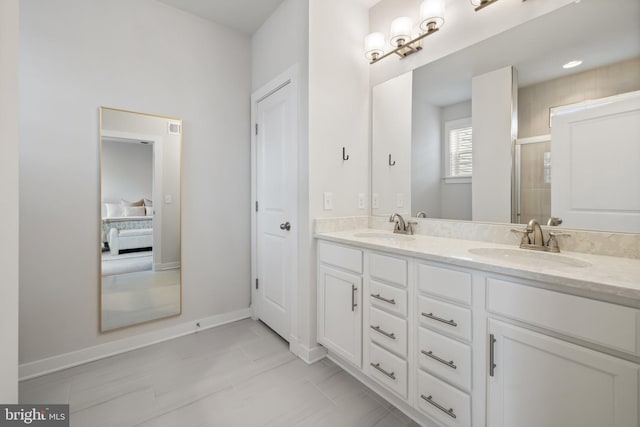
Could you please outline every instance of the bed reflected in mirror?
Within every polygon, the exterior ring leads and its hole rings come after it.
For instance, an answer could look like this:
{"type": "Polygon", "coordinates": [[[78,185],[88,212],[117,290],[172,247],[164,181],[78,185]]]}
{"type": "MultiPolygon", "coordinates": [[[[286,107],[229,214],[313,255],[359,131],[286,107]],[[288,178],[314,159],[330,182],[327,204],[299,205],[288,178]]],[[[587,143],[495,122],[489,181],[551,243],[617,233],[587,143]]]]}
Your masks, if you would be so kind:
{"type": "Polygon", "coordinates": [[[101,259],[100,322],[102,332],[109,331],[181,314],[181,259],[180,234],[181,201],[180,166],[182,121],[178,119],[101,107],[100,114],[101,210],[100,232],[101,246],[99,251],[101,259]]]}

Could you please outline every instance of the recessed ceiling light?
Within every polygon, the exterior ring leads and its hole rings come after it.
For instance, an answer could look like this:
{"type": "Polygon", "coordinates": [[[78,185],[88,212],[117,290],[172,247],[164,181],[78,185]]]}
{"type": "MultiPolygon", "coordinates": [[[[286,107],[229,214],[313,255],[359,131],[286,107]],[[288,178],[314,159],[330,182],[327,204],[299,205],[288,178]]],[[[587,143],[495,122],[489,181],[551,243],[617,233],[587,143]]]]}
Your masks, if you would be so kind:
{"type": "Polygon", "coordinates": [[[564,69],[567,69],[576,67],[582,64],[583,61],[581,60],[575,60],[568,62],[565,64],[563,66],[564,69]]]}

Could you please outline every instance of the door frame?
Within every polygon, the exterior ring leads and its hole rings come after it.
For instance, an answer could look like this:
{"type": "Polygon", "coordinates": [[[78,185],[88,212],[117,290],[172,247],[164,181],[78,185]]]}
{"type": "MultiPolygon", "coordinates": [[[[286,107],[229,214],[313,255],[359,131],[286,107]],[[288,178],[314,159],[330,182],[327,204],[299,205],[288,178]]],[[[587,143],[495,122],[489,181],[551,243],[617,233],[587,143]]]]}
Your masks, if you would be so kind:
{"type": "MultiPolygon", "coordinates": [[[[257,242],[258,232],[256,207],[257,195],[257,138],[255,127],[257,123],[258,103],[280,89],[288,85],[291,89],[289,101],[292,106],[290,119],[292,124],[292,131],[296,141],[299,141],[298,110],[299,112],[298,65],[295,64],[251,94],[251,200],[251,302],[250,307],[253,319],[257,320],[259,311],[258,292],[255,285],[258,277],[258,266],[257,257],[258,253],[257,242]]],[[[300,230],[300,225],[298,221],[299,189],[299,172],[296,172],[294,197],[296,202],[292,208],[291,215],[291,222],[293,226],[291,233],[295,246],[291,263],[292,282],[287,296],[289,304],[289,338],[290,348],[294,348],[298,343],[298,254],[300,230]]],[[[294,167],[298,171],[298,143],[292,146],[292,157],[296,162],[287,166],[294,167]]]]}

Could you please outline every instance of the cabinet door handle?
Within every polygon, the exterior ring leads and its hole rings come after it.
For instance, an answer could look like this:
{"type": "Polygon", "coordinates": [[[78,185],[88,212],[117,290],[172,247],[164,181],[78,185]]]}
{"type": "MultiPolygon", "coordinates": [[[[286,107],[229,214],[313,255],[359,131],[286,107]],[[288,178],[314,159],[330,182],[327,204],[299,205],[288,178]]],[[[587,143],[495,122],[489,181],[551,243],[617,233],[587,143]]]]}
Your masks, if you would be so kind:
{"type": "Polygon", "coordinates": [[[378,326],[370,325],[370,328],[374,330],[379,333],[384,335],[391,339],[395,340],[396,338],[394,333],[390,333],[385,331],[378,326]]]}
{"type": "Polygon", "coordinates": [[[396,303],[395,299],[389,299],[382,297],[379,293],[377,294],[371,294],[371,297],[375,298],[382,301],[395,305],[396,303]]]}
{"type": "Polygon", "coordinates": [[[352,307],[352,312],[355,312],[355,308],[357,307],[357,303],[355,301],[355,293],[357,290],[358,289],[354,286],[356,285],[352,285],[352,303],[351,301],[352,307]]]}
{"type": "Polygon", "coordinates": [[[494,336],[494,334],[490,334],[489,337],[489,373],[490,377],[493,377],[496,366],[495,361],[494,347],[496,340],[494,336]]]}
{"type": "Polygon", "coordinates": [[[394,372],[389,372],[384,369],[380,367],[380,363],[375,363],[375,364],[371,362],[370,365],[388,377],[394,380],[396,380],[396,378],[394,372]]]}
{"type": "Polygon", "coordinates": [[[454,327],[456,327],[459,325],[453,320],[448,320],[436,316],[432,313],[428,313],[422,312],[421,315],[428,318],[447,324],[454,327]]]}
{"type": "Polygon", "coordinates": [[[429,357],[453,369],[457,369],[457,367],[454,363],[453,361],[447,361],[435,355],[434,355],[432,351],[429,351],[421,350],[421,353],[428,357],[429,357]]]}
{"type": "Polygon", "coordinates": [[[432,396],[430,394],[429,396],[421,395],[420,397],[424,400],[451,417],[455,419],[457,418],[456,414],[454,412],[453,408],[447,409],[433,400],[432,396]]]}

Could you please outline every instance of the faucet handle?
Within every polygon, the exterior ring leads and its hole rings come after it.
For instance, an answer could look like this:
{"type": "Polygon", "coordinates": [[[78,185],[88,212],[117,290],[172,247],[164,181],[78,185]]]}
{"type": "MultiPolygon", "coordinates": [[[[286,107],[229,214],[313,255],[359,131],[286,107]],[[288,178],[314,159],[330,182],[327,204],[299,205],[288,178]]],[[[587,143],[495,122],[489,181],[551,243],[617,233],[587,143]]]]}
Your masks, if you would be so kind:
{"type": "Polygon", "coordinates": [[[412,236],[414,233],[414,226],[418,225],[418,222],[416,221],[408,221],[407,224],[407,230],[412,236]]]}
{"type": "Polygon", "coordinates": [[[521,241],[521,245],[526,245],[530,244],[529,231],[526,229],[512,229],[509,231],[516,233],[522,233],[523,235],[521,241]]]}
{"type": "Polygon", "coordinates": [[[569,237],[572,235],[571,234],[563,232],[561,232],[549,231],[549,238],[547,242],[547,246],[551,252],[560,252],[558,242],[556,238],[556,237],[560,236],[561,237],[569,237]]]}

